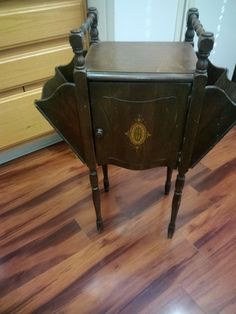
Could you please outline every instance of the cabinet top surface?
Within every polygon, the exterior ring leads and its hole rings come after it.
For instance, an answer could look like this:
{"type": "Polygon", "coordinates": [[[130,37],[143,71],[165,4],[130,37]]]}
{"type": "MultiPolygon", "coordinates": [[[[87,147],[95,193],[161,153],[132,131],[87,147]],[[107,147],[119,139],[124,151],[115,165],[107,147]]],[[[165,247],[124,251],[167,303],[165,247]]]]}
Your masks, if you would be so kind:
{"type": "Polygon", "coordinates": [[[191,81],[195,70],[197,58],[193,49],[189,43],[177,42],[100,42],[91,46],[86,57],[86,65],[88,78],[95,79],[102,79],[106,78],[115,79],[120,77],[131,76],[137,79],[141,78],[152,79],[164,78],[168,79],[173,78],[191,81]]]}

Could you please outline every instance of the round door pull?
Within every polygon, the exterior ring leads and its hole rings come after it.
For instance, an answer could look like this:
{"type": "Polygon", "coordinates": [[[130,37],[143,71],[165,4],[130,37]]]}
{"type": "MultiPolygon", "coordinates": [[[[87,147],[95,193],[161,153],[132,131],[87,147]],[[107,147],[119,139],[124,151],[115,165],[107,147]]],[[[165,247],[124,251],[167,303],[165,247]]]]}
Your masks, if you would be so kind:
{"type": "Polygon", "coordinates": [[[103,129],[99,128],[97,129],[96,130],[96,137],[98,138],[102,138],[104,134],[104,133],[103,129]]]}

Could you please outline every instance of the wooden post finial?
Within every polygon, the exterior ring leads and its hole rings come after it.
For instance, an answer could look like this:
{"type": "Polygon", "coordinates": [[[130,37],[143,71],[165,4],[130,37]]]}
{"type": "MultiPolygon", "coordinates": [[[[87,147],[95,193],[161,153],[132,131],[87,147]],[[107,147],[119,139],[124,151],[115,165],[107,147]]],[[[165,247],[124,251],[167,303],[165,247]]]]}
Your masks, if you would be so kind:
{"type": "Polygon", "coordinates": [[[193,42],[194,36],[194,29],[192,24],[192,20],[193,14],[198,20],[199,16],[199,12],[197,8],[191,8],[188,10],[187,17],[187,29],[185,35],[185,42],[187,42],[194,46],[194,40],[193,42]]]}
{"type": "Polygon", "coordinates": [[[91,25],[90,32],[90,45],[98,42],[99,40],[99,34],[97,26],[98,26],[98,11],[95,7],[91,7],[88,9],[88,13],[87,15],[88,17],[92,15],[93,17],[93,21],[91,25]]]}
{"type": "Polygon", "coordinates": [[[208,56],[209,56],[212,49],[213,49],[214,43],[214,37],[213,33],[209,32],[204,32],[199,36],[198,47],[198,59],[196,67],[196,72],[200,74],[204,74],[207,72],[208,62],[208,56]]]}
{"type": "Polygon", "coordinates": [[[83,35],[81,30],[72,30],[70,34],[69,39],[71,46],[75,55],[74,59],[74,63],[75,67],[79,69],[83,69],[85,66],[85,60],[83,52],[83,35]]]}
{"type": "Polygon", "coordinates": [[[70,34],[69,40],[72,48],[75,55],[74,60],[75,68],[79,69],[80,70],[85,68],[85,62],[84,53],[83,40],[87,32],[90,32],[90,44],[92,44],[96,42],[98,42],[98,32],[97,28],[98,20],[98,12],[96,8],[92,7],[88,9],[87,18],[85,22],[81,25],[79,29],[72,30],[70,34]]]}

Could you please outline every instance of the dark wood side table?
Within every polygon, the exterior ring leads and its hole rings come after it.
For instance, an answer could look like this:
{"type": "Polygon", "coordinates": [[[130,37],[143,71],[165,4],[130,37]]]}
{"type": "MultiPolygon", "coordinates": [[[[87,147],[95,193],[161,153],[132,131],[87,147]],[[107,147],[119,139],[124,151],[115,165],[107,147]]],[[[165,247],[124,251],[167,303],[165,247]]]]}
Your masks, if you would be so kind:
{"type": "Polygon", "coordinates": [[[100,204],[100,195],[96,168],[98,164],[103,167],[105,192],[109,190],[108,171],[107,164],[113,164],[130,169],[139,170],[162,166],[167,167],[167,178],[165,186],[165,195],[170,191],[172,169],[178,169],[172,206],[171,218],[167,235],[172,238],[175,228],[175,223],[180,204],[186,172],[198,162],[228,131],[236,122],[236,84],[228,79],[225,69],[216,67],[209,62],[208,57],[213,47],[214,41],[213,34],[205,31],[200,23],[197,9],[188,10],[185,42],[167,42],[163,43],[145,42],[98,42],[97,9],[89,8],[87,21],[77,30],[71,31],[70,42],[76,56],[69,65],[56,68],[56,76],[45,84],[42,99],[36,102],[36,106],[45,117],[63,137],[79,157],[89,168],[93,199],[97,220],[97,228],[100,232],[103,228],[100,204]],[[83,39],[88,29],[90,34],[90,49],[85,53],[83,46],[83,39]],[[194,30],[199,35],[197,56],[193,48],[194,30]]]}

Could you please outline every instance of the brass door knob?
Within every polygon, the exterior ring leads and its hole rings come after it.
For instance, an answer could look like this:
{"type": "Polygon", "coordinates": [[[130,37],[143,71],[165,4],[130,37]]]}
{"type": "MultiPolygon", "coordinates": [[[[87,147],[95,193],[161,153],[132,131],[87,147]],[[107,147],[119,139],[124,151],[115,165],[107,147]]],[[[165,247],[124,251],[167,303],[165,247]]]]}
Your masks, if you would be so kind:
{"type": "Polygon", "coordinates": [[[96,132],[95,134],[97,138],[102,138],[104,134],[104,132],[102,128],[98,128],[97,127],[96,132]]]}

